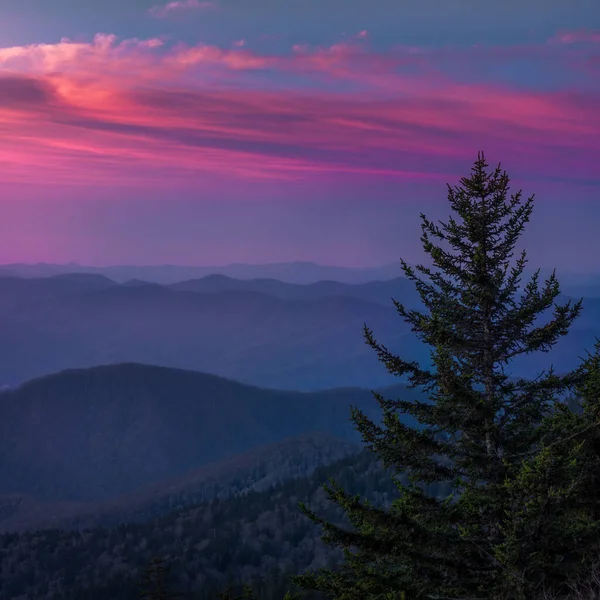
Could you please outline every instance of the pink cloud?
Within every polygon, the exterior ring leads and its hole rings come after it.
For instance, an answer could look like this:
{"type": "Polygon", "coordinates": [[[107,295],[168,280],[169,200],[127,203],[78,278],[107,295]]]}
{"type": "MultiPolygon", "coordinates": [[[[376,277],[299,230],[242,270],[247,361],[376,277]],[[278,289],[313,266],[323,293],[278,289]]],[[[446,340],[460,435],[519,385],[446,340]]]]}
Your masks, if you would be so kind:
{"type": "Polygon", "coordinates": [[[482,148],[503,160],[510,156],[528,176],[597,180],[600,151],[600,123],[597,118],[600,92],[538,91],[501,85],[458,82],[438,71],[427,53],[409,53],[404,50],[377,53],[360,44],[342,43],[326,48],[297,47],[288,55],[259,54],[243,49],[223,49],[208,45],[168,45],[161,39],[119,41],[115,36],[100,34],[88,43],[61,41],[57,43],[0,49],[0,128],[0,181],[75,185],[162,186],[176,178],[180,185],[214,185],[215,180],[301,181],[356,177],[423,179],[447,178],[482,148]],[[302,87],[284,87],[276,82],[277,73],[302,77],[302,87]],[[274,75],[273,85],[253,85],[256,70],[274,75]]]}
{"type": "Polygon", "coordinates": [[[77,77],[100,77],[110,75],[118,76],[121,72],[129,76],[138,69],[147,70],[156,57],[156,51],[164,46],[164,40],[157,38],[142,40],[135,38],[117,42],[116,35],[100,33],[94,36],[92,42],[74,42],[66,38],[55,44],[33,44],[26,46],[0,48],[0,70],[43,75],[58,74],[77,77]]]}
{"type": "Polygon", "coordinates": [[[174,14],[194,9],[199,10],[214,10],[216,7],[215,3],[209,1],[191,0],[174,0],[164,5],[158,5],[151,8],[148,12],[153,16],[159,18],[166,18],[174,14]]]}
{"type": "Polygon", "coordinates": [[[550,40],[553,42],[565,44],[582,43],[600,43],[600,30],[576,30],[572,31],[561,31],[550,40]]]}

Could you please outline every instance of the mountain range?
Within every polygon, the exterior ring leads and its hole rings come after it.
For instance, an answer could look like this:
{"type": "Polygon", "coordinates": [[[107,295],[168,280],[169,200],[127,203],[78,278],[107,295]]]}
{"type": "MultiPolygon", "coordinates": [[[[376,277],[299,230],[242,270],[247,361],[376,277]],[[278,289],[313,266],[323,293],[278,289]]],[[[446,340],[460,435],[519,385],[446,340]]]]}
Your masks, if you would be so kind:
{"type": "MultiPolygon", "coordinates": [[[[33,378],[67,369],[126,362],[135,362],[207,372],[260,387],[309,391],[346,386],[372,388],[396,383],[363,340],[362,331],[365,322],[389,349],[409,359],[427,363],[430,354],[396,312],[392,297],[410,308],[419,308],[420,301],[411,283],[404,278],[355,284],[325,281],[309,284],[293,284],[271,279],[241,280],[216,274],[168,285],[131,280],[120,284],[102,275],[80,273],[41,278],[0,277],[0,385],[14,386],[33,378]]],[[[600,299],[585,297],[583,314],[570,332],[548,356],[536,355],[517,360],[512,367],[515,375],[530,376],[552,363],[560,370],[572,369],[600,332],[600,299]]]]}
{"type": "Polygon", "coordinates": [[[219,274],[238,279],[272,278],[291,283],[303,284],[312,283],[322,280],[333,280],[346,283],[363,283],[375,280],[386,280],[402,275],[400,264],[396,263],[375,267],[356,268],[322,265],[312,262],[295,261],[283,263],[255,264],[237,263],[221,266],[150,265],[146,266],[122,265],[100,267],[79,265],[75,263],[63,264],[50,264],[46,263],[30,264],[19,263],[0,265],[0,275],[35,278],[74,273],[103,275],[117,282],[122,283],[134,279],[156,283],[169,284],[185,280],[201,278],[213,274],[219,274]]]}
{"type": "Polygon", "coordinates": [[[364,323],[386,334],[386,343],[397,349],[410,330],[396,314],[390,298],[392,294],[402,296],[406,290],[405,279],[359,285],[328,283],[303,286],[270,281],[251,282],[214,277],[177,284],[175,288],[153,284],[120,285],[102,276],[69,274],[55,277],[34,279],[0,278],[0,382],[6,385],[16,385],[34,377],[66,369],[124,362],[138,362],[203,371],[264,387],[310,390],[350,385],[367,387],[391,384],[393,380],[378,363],[374,354],[364,343],[361,332],[364,323]]]}
{"type": "MultiPolygon", "coordinates": [[[[0,265],[0,277],[12,276],[28,278],[37,278],[74,273],[103,275],[119,283],[136,280],[167,285],[191,279],[199,279],[216,273],[235,279],[276,279],[286,283],[307,284],[323,281],[334,281],[342,283],[357,284],[394,279],[403,275],[399,261],[384,265],[368,267],[346,267],[326,265],[305,261],[289,262],[257,264],[236,263],[218,266],[160,265],[129,265],[97,266],[81,265],[73,262],[66,264],[39,263],[35,264],[17,263],[0,265]]],[[[564,293],[574,296],[600,297],[600,272],[559,271],[558,275],[564,293]]],[[[544,267],[540,269],[542,277],[547,277],[552,272],[552,268],[544,267]]],[[[526,266],[525,275],[530,276],[535,269],[526,266]]]]}

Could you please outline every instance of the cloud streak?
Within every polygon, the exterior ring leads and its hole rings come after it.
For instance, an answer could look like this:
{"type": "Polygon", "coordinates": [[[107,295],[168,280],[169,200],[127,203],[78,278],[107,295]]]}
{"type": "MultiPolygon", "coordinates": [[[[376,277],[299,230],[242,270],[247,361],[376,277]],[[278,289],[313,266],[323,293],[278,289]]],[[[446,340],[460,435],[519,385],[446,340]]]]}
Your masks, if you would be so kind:
{"type": "Polygon", "coordinates": [[[558,70],[564,67],[563,59],[586,66],[594,58],[595,36],[589,35],[579,42],[591,48],[573,53],[565,41],[560,52],[552,43],[514,50],[481,48],[442,53],[405,47],[375,53],[365,42],[366,35],[328,47],[297,46],[286,54],[259,54],[237,44],[228,49],[207,45],[168,44],[160,38],[119,40],[114,36],[100,33],[89,43],[70,41],[0,49],[0,128],[0,180],[7,182],[37,181],[41,184],[144,186],[177,185],[216,189],[221,181],[346,181],[350,176],[439,181],[459,172],[480,148],[499,157],[509,156],[528,177],[600,183],[597,165],[600,155],[599,88],[591,85],[582,69],[581,85],[547,90],[495,82],[481,83],[477,70],[483,61],[485,69],[534,57],[558,70]],[[462,77],[452,77],[453,68],[462,77]]]}
{"type": "Polygon", "coordinates": [[[563,31],[557,34],[551,41],[564,44],[585,43],[600,43],[600,30],[576,30],[574,31],[563,31]]]}
{"type": "Polygon", "coordinates": [[[149,9],[149,14],[156,18],[168,18],[177,14],[193,10],[216,10],[216,4],[210,1],[192,0],[175,0],[162,5],[157,5],[149,9]]]}

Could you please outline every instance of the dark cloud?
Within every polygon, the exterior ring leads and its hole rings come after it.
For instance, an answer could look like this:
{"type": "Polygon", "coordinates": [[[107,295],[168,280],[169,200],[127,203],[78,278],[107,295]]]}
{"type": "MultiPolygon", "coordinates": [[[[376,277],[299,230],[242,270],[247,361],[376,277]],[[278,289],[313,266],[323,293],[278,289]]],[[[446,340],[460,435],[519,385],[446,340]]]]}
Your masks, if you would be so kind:
{"type": "Polygon", "coordinates": [[[155,90],[148,89],[131,93],[129,97],[142,106],[153,108],[166,109],[172,112],[184,112],[195,117],[200,115],[213,118],[222,115],[226,115],[226,122],[230,126],[263,131],[267,129],[279,132],[282,126],[305,123],[310,121],[311,116],[288,110],[282,112],[273,107],[255,108],[243,98],[244,92],[240,91],[240,99],[235,99],[231,94],[223,95],[206,93],[201,91],[155,90]]]}
{"type": "Polygon", "coordinates": [[[53,104],[55,100],[55,92],[53,87],[48,81],[36,78],[14,75],[0,75],[0,107],[15,108],[23,107],[28,110],[53,104]]]}

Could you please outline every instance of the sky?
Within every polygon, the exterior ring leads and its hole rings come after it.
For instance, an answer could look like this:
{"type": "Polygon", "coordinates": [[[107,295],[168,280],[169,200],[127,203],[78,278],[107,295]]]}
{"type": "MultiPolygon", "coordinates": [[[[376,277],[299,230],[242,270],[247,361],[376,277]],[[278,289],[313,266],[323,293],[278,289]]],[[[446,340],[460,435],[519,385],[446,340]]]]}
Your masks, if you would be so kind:
{"type": "Polygon", "coordinates": [[[368,266],[421,259],[419,213],[444,220],[449,215],[446,186],[467,175],[480,149],[492,165],[501,163],[511,177],[513,190],[536,196],[535,211],[522,242],[539,266],[600,271],[600,3],[596,0],[341,0],[102,0],[0,0],[0,262],[76,262],[89,265],[258,263],[303,260],[346,266],[368,266]]]}

